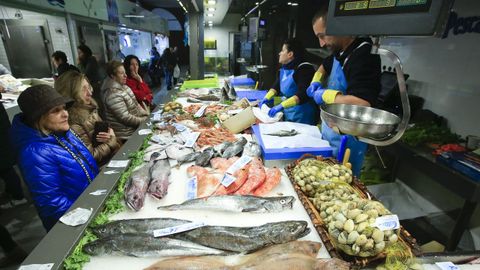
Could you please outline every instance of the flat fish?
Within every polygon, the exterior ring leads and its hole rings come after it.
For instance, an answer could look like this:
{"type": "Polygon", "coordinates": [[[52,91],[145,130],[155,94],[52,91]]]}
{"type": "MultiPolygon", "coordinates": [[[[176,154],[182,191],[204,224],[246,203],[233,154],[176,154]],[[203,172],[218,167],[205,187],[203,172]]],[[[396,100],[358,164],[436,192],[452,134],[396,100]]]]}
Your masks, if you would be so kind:
{"type": "MultiPolygon", "coordinates": [[[[249,254],[240,257],[235,261],[236,265],[227,262],[223,257],[213,256],[191,257],[167,259],[158,262],[150,266],[147,270],[171,270],[169,269],[182,270],[225,269],[252,269],[247,266],[254,267],[265,259],[269,260],[272,258],[279,258],[283,256],[291,256],[288,254],[299,254],[314,258],[316,257],[321,246],[321,243],[309,241],[292,241],[283,244],[279,244],[270,246],[249,254]],[[210,264],[212,267],[208,268],[210,264]]],[[[310,268],[313,269],[336,269],[334,268],[310,268]]],[[[262,269],[276,269],[274,268],[266,267],[262,269]]],[[[318,259],[323,261],[333,259],[318,259]]],[[[296,269],[294,266],[292,269],[296,269]]]]}
{"type": "Polygon", "coordinates": [[[180,204],[176,204],[157,207],[161,210],[212,210],[236,212],[279,212],[287,209],[291,209],[295,200],[294,196],[270,197],[260,197],[247,195],[243,196],[224,195],[222,196],[211,196],[211,197],[188,200],[180,204]]]}
{"type": "Polygon", "coordinates": [[[243,149],[247,141],[244,137],[241,137],[239,140],[235,141],[232,145],[225,149],[221,156],[224,158],[229,158],[235,156],[243,151],[243,149]]]}
{"type": "Polygon", "coordinates": [[[284,243],[292,241],[307,235],[310,231],[307,221],[283,221],[279,222],[267,223],[261,226],[249,227],[212,226],[198,227],[193,230],[173,235],[174,238],[191,242],[216,249],[241,253],[249,253],[271,245],[284,243]]]}
{"type": "Polygon", "coordinates": [[[249,141],[244,147],[243,151],[242,156],[259,157],[261,156],[261,149],[259,144],[253,141],[249,141]]]}
{"type": "Polygon", "coordinates": [[[153,164],[153,160],[148,163],[144,163],[144,164],[138,167],[133,170],[129,180],[125,187],[124,194],[126,203],[132,210],[139,211],[143,206],[146,194],[150,180],[150,169],[153,164]]]}
{"type": "Polygon", "coordinates": [[[234,143],[227,141],[226,141],[224,142],[223,142],[219,144],[214,146],[214,149],[217,154],[217,155],[221,156],[225,150],[226,149],[234,143]]]}
{"type": "Polygon", "coordinates": [[[195,161],[195,165],[204,167],[208,165],[210,161],[213,157],[215,153],[213,147],[208,147],[197,157],[195,161]]]}
{"type": "Polygon", "coordinates": [[[185,156],[194,152],[195,151],[191,148],[186,147],[182,145],[176,144],[170,144],[166,149],[167,156],[171,159],[180,160],[185,158],[185,156]]]}
{"type": "Polygon", "coordinates": [[[149,218],[147,219],[136,219],[118,220],[114,221],[92,228],[92,232],[99,238],[129,233],[142,233],[149,234],[153,235],[154,230],[167,228],[184,224],[192,222],[188,220],[177,219],[171,218],[149,218]]]}
{"type": "Polygon", "coordinates": [[[120,234],[101,238],[87,244],[83,247],[83,251],[87,254],[94,256],[109,255],[129,256],[138,257],[153,257],[176,256],[191,256],[214,255],[225,255],[227,252],[203,246],[190,242],[164,237],[156,238],[152,236],[144,234],[120,234]]]}
{"type": "Polygon", "coordinates": [[[300,133],[293,129],[291,130],[281,130],[273,133],[265,134],[263,135],[275,136],[282,137],[286,137],[295,136],[299,134],[301,134],[300,133]]]}
{"type": "Polygon", "coordinates": [[[258,196],[264,196],[267,194],[280,183],[281,177],[281,172],[279,168],[267,168],[266,171],[266,178],[265,182],[261,185],[254,191],[253,195],[258,196]]]}
{"type": "Polygon", "coordinates": [[[162,198],[167,194],[169,183],[169,179],[171,171],[169,162],[165,159],[161,160],[157,160],[150,170],[151,180],[147,192],[149,194],[158,199],[162,198]]]}
{"type": "Polygon", "coordinates": [[[263,165],[261,160],[258,158],[253,158],[250,164],[247,181],[234,193],[238,195],[243,195],[252,194],[255,189],[256,189],[263,184],[266,178],[265,169],[263,165]]]}

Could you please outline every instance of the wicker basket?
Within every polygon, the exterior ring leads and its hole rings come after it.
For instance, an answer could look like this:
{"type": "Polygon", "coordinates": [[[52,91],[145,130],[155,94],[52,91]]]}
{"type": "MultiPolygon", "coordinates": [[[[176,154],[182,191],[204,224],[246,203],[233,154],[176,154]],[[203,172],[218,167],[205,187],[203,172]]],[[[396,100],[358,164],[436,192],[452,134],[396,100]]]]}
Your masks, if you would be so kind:
{"type": "MultiPolygon", "coordinates": [[[[342,259],[352,264],[353,266],[360,267],[370,266],[384,261],[386,254],[383,252],[375,256],[369,257],[363,257],[351,256],[336,248],[329,234],[326,226],[319,213],[314,205],[295,182],[292,174],[293,170],[297,164],[305,159],[311,158],[325,162],[331,165],[338,164],[336,160],[332,158],[324,158],[320,156],[316,156],[309,154],[305,154],[299,159],[285,167],[285,170],[302,204],[306,210],[313,224],[324,244],[331,257],[342,259]]],[[[421,251],[415,239],[401,226],[399,236],[399,241],[406,244],[414,256],[420,255],[421,251]]],[[[351,184],[353,189],[357,191],[360,197],[373,200],[377,200],[355,176],[351,184]]]]}

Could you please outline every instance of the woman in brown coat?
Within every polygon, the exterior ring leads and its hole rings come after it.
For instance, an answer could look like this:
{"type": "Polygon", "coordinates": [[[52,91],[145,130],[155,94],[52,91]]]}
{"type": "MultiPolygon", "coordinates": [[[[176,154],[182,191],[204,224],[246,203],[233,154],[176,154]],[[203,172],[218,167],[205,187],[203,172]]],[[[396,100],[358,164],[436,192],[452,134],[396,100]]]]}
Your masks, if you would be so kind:
{"type": "Polygon", "coordinates": [[[117,135],[117,137],[123,140],[127,140],[132,135],[142,122],[146,120],[149,115],[149,111],[141,107],[137,101],[133,92],[126,84],[127,76],[123,64],[117,61],[110,61],[107,66],[107,73],[108,77],[104,80],[102,87],[102,96],[105,107],[106,119],[117,135]]]}
{"type": "Polygon", "coordinates": [[[114,132],[112,128],[108,128],[108,132],[99,132],[95,139],[93,139],[95,123],[102,121],[97,110],[97,105],[95,101],[92,97],[92,88],[87,78],[84,74],[74,71],[68,71],[60,76],[55,82],[54,88],[61,94],[66,97],[72,98],[75,102],[68,110],[69,114],[69,123],[71,127],[85,144],[94,157],[98,164],[102,165],[107,163],[113,155],[120,147],[114,132]]]}

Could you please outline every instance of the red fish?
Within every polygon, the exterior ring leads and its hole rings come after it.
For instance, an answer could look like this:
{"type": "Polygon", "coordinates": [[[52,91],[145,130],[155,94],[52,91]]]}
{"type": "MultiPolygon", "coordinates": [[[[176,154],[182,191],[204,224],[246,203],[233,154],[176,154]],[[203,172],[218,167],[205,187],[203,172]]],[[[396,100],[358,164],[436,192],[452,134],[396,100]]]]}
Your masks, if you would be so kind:
{"type": "Polygon", "coordinates": [[[248,179],[235,193],[235,194],[240,195],[246,195],[250,194],[261,185],[262,185],[266,178],[265,170],[261,160],[258,158],[253,158],[251,162],[250,161],[250,166],[248,172],[248,179]]]}
{"type": "Polygon", "coordinates": [[[265,182],[254,191],[253,195],[258,196],[264,196],[280,183],[281,177],[281,173],[280,169],[276,168],[268,168],[266,171],[266,178],[265,182]]]}

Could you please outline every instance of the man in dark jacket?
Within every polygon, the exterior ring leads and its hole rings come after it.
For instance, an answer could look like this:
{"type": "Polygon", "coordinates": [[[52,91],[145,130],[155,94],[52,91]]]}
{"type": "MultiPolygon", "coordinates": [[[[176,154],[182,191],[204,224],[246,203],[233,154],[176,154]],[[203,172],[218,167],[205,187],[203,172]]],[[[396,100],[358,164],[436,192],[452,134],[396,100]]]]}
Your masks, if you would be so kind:
{"type": "Polygon", "coordinates": [[[59,77],[64,73],[67,71],[72,70],[76,70],[74,71],[80,72],[78,68],[73,65],[69,64],[67,58],[66,54],[62,51],[55,51],[52,55],[52,62],[55,67],[57,70],[57,75],[54,77],[55,79],[59,77]]]}

